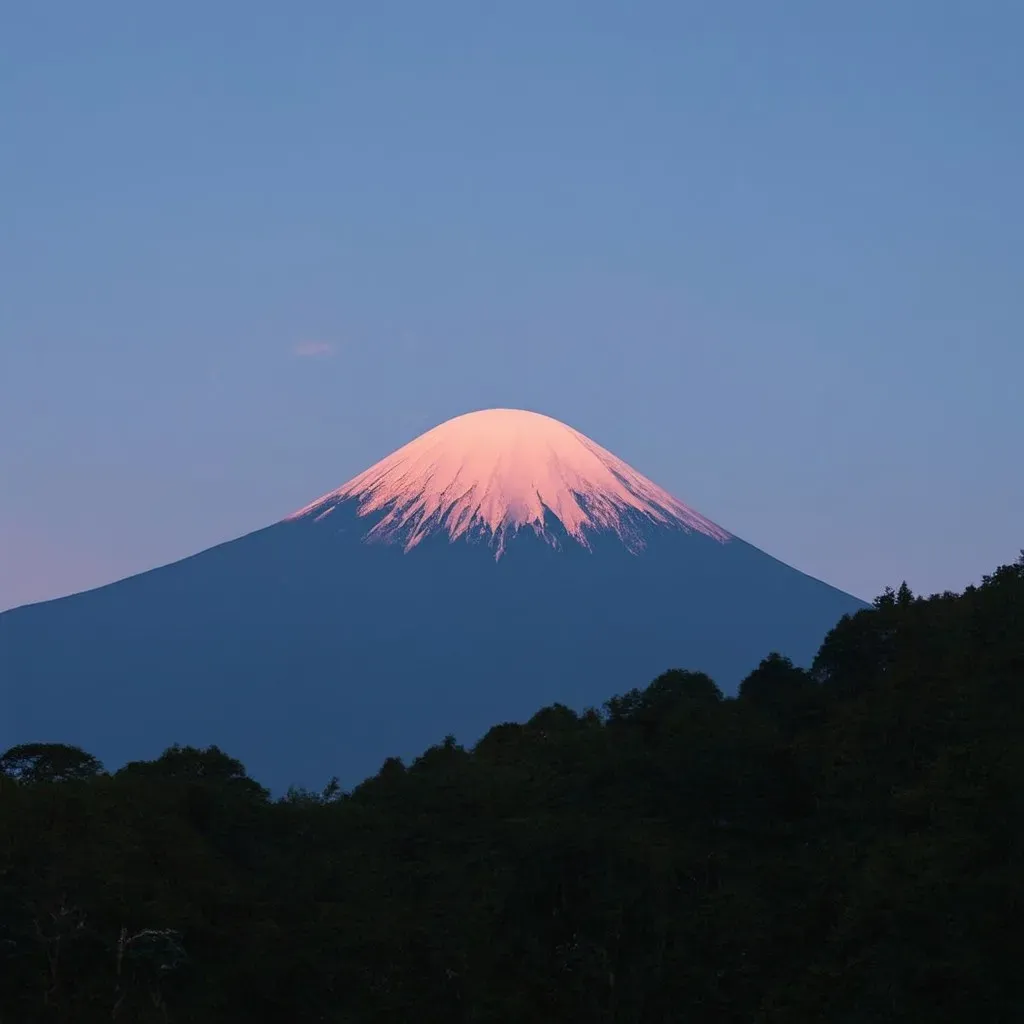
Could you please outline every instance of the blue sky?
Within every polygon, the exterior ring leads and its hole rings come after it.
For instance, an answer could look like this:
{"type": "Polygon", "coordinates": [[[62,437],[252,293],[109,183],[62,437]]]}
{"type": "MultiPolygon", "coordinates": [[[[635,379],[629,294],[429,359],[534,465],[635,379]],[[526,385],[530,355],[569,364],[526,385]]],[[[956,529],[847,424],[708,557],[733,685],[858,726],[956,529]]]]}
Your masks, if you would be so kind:
{"type": "Polygon", "coordinates": [[[1024,207],[1024,6],[1015,2],[581,2],[173,3],[107,2],[12,5],[3,15],[0,55],[0,608],[112,580],[265,525],[331,488],[426,428],[469,409],[500,405],[538,409],[577,427],[723,526],[793,565],[866,598],[906,577],[915,590],[959,589],[1023,547],[1024,207]]]}

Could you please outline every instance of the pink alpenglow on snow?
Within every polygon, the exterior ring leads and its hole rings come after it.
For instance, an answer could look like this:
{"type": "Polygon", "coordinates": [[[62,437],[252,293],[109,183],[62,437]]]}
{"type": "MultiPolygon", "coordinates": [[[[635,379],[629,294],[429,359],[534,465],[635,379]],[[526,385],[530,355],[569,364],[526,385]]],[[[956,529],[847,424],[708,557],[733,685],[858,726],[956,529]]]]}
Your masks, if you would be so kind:
{"type": "Polygon", "coordinates": [[[343,485],[287,518],[324,517],[345,501],[356,500],[359,515],[383,514],[366,538],[402,544],[407,552],[429,534],[444,529],[452,540],[467,535],[489,534],[500,558],[507,536],[526,526],[554,545],[550,516],[555,516],[569,536],[588,548],[587,531],[614,531],[632,550],[644,546],[636,528],[639,521],[701,533],[724,543],[731,535],[681,502],[586,436],[554,418],[523,410],[493,409],[461,415],[432,428],[343,485]]]}

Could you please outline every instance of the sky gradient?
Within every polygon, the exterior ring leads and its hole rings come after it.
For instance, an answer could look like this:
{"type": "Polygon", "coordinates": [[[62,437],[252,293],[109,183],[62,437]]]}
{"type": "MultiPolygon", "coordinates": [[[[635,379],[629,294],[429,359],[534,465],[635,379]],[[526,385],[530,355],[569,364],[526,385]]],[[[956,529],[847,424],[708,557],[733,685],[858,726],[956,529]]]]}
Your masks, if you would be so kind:
{"type": "Polygon", "coordinates": [[[1024,411],[1024,126],[1024,6],[1010,2],[640,2],[241,3],[150,5],[110,2],[11,6],[0,25],[0,609],[111,581],[271,523],[326,492],[424,430],[462,412],[494,406],[533,408],[571,424],[721,526],[802,570],[867,599],[905,578],[916,592],[961,588],[1024,547],[1024,411]]]}

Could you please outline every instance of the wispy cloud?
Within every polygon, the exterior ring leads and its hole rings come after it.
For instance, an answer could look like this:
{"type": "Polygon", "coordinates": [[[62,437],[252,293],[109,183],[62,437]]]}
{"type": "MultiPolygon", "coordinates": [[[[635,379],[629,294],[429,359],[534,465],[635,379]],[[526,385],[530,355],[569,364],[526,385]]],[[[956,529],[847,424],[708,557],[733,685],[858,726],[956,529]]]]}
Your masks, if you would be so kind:
{"type": "Polygon", "coordinates": [[[334,353],[335,349],[333,345],[329,343],[320,341],[309,341],[297,344],[293,350],[294,355],[301,358],[324,358],[330,356],[334,353]]]}

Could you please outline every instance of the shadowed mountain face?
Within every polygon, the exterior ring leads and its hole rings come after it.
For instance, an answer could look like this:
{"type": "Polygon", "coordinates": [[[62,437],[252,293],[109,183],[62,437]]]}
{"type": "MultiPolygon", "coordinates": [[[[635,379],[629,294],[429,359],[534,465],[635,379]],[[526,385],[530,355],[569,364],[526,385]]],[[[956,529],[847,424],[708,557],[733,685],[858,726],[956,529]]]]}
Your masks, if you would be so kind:
{"type": "Polygon", "coordinates": [[[80,744],[111,765],[154,755],[172,742],[219,745],[244,761],[254,776],[275,789],[294,783],[318,787],[336,773],[347,786],[376,771],[387,755],[413,756],[451,732],[468,744],[499,721],[521,719],[554,700],[580,708],[649,680],[670,666],[705,670],[729,693],[770,649],[808,664],[828,629],[862,603],[767,556],[746,543],[658,527],[645,530],[646,549],[632,555],[614,534],[597,534],[589,550],[567,539],[556,549],[529,531],[519,532],[499,561],[488,545],[435,533],[406,554],[399,546],[364,542],[367,525],[351,500],[320,522],[304,519],[284,522],[177,563],[83,594],[0,614],[0,682],[3,700],[0,744],[42,739],[80,744]]]}
{"type": "Polygon", "coordinates": [[[579,709],[648,682],[670,666],[706,671],[728,692],[772,649],[807,665],[830,627],[864,604],[767,556],[717,527],[578,431],[545,416],[517,410],[489,410],[458,417],[434,428],[282,523],[178,562],[100,589],[0,614],[0,745],[46,740],[81,745],[111,766],[157,755],[169,744],[220,745],[271,788],[323,786],[334,774],[348,787],[376,771],[387,756],[413,757],[451,733],[468,745],[499,722],[521,720],[556,700],[579,709]]]}

